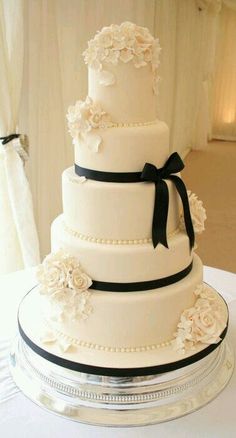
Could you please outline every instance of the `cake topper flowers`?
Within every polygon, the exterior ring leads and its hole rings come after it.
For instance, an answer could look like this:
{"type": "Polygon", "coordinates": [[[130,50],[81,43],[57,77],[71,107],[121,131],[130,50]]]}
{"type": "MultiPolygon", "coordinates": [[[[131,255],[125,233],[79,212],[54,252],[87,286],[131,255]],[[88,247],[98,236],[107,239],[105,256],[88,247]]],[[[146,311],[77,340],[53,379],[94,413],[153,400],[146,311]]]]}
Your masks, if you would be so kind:
{"type": "Polygon", "coordinates": [[[92,280],[90,278],[82,269],[77,258],[72,256],[60,249],[58,252],[49,254],[38,268],[36,275],[40,286],[40,293],[49,299],[51,306],[51,318],[55,320],[61,320],[68,317],[72,319],[86,319],[92,311],[92,307],[89,303],[90,292],[88,290],[92,284],[92,280]]]}
{"type": "Polygon", "coordinates": [[[105,27],[95,35],[95,37],[88,42],[88,47],[83,54],[85,62],[91,68],[99,72],[99,80],[101,85],[108,86],[115,83],[115,76],[109,69],[108,64],[116,65],[120,62],[127,63],[131,61],[136,68],[140,68],[150,64],[153,74],[153,89],[156,95],[157,93],[157,87],[159,79],[157,74],[157,70],[159,65],[159,58],[161,49],[158,39],[154,39],[147,28],[139,26],[131,22],[124,22],[120,25],[113,24],[109,27],[105,27]]]}
{"type": "Polygon", "coordinates": [[[75,103],[75,105],[69,107],[68,110],[67,117],[69,133],[70,133],[73,139],[73,144],[77,145],[78,141],[80,141],[86,144],[93,152],[97,152],[102,141],[102,137],[94,132],[97,128],[106,128],[111,126],[110,116],[104,111],[99,103],[94,102],[88,95],[84,101],[80,100],[75,103]]]}

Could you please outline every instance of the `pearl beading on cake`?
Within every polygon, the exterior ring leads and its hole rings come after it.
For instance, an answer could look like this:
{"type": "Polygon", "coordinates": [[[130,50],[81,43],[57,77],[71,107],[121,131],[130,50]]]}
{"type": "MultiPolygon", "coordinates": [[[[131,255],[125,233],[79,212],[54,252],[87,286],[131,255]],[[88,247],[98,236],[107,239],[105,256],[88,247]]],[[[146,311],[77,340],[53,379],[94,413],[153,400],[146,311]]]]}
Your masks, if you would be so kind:
{"type": "MultiPolygon", "coordinates": [[[[87,241],[94,243],[108,244],[113,245],[131,245],[144,244],[151,243],[152,239],[150,238],[138,239],[124,239],[126,240],[118,239],[112,239],[98,238],[91,236],[85,235],[77,231],[72,229],[65,224],[65,222],[63,222],[63,224],[64,230],[73,236],[79,239],[87,241]]],[[[168,234],[168,237],[171,237],[175,235],[180,231],[178,226],[175,230],[168,234]]]]}
{"type": "Polygon", "coordinates": [[[169,346],[173,341],[173,339],[165,341],[165,342],[143,346],[133,347],[124,347],[106,346],[98,344],[77,339],[63,333],[57,329],[53,329],[54,333],[60,338],[64,339],[65,340],[69,343],[74,346],[83,347],[96,350],[108,352],[122,353],[141,352],[159,349],[162,348],[169,346]]]}
{"type": "Polygon", "coordinates": [[[114,128],[118,128],[123,127],[121,128],[128,127],[140,127],[152,125],[157,123],[158,121],[158,119],[155,119],[155,120],[143,122],[137,122],[129,123],[121,122],[117,123],[113,123],[108,127],[114,128]]]}

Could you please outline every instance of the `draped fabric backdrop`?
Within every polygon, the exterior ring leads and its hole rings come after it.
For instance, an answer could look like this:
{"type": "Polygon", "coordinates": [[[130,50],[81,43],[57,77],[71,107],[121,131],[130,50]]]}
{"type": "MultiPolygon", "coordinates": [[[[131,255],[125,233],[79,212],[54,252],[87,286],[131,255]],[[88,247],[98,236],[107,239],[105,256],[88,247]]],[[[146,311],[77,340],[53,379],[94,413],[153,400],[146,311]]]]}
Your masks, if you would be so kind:
{"type": "Polygon", "coordinates": [[[26,0],[25,13],[25,46],[24,79],[21,119],[21,130],[28,133],[31,147],[29,176],[31,182],[42,251],[42,256],[50,250],[50,224],[54,217],[61,212],[61,173],[64,168],[73,165],[73,150],[70,137],[67,131],[65,116],[68,106],[77,100],[85,98],[87,90],[87,68],[84,64],[81,54],[86,47],[88,41],[96,31],[105,25],[129,20],[146,27],[160,39],[162,50],[160,73],[161,78],[160,91],[157,100],[157,108],[159,117],[167,122],[170,127],[170,143],[171,151],[176,150],[184,155],[189,148],[204,148],[211,133],[212,99],[217,32],[221,15],[222,0],[43,0],[26,0]]]}
{"type": "Polygon", "coordinates": [[[215,79],[214,86],[212,134],[214,138],[226,140],[236,140],[236,55],[235,51],[236,43],[236,0],[226,0],[223,5],[221,13],[221,18],[219,28],[218,41],[216,59],[215,79]]]}
{"type": "MultiPolygon", "coordinates": [[[[39,247],[37,234],[34,220],[31,195],[28,182],[26,178],[22,161],[16,149],[19,140],[9,142],[5,146],[0,140],[0,274],[12,271],[37,264],[39,261],[39,247]]],[[[24,32],[23,23],[23,0],[0,0],[0,103],[0,137],[6,136],[13,133],[17,132],[19,117],[19,105],[21,92],[23,65],[23,36],[24,32]]]]}

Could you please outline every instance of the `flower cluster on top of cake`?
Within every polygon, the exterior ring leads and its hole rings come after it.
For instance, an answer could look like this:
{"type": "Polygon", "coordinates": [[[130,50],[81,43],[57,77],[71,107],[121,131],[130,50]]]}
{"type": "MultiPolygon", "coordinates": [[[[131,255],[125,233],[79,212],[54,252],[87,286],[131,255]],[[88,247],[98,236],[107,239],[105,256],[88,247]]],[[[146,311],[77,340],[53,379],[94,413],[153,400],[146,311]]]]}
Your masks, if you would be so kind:
{"type": "Polygon", "coordinates": [[[139,26],[131,22],[124,22],[120,25],[112,24],[111,26],[105,27],[95,35],[95,37],[88,42],[88,47],[83,54],[85,62],[91,68],[100,72],[100,84],[107,86],[115,83],[115,77],[113,73],[104,68],[104,63],[116,65],[120,62],[127,63],[131,61],[136,68],[140,68],[150,64],[153,72],[153,89],[156,94],[159,79],[157,74],[157,70],[159,65],[159,58],[161,49],[158,39],[152,36],[147,28],[139,26]]]}

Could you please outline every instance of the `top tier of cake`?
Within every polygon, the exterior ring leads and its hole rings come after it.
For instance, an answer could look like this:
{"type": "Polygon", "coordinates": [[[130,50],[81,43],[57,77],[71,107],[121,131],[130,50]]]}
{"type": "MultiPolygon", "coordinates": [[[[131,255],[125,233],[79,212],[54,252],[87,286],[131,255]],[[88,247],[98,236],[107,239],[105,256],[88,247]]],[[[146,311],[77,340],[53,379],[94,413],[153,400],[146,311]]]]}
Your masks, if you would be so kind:
{"type": "Polygon", "coordinates": [[[155,103],[155,95],[157,91],[157,85],[158,81],[157,70],[159,63],[159,58],[160,48],[158,39],[154,39],[147,28],[141,27],[129,22],[125,22],[120,25],[112,25],[104,28],[96,34],[94,38],[88,42],[88,47],[84,54],[85,61],[88,65],[89,69],[88,94],[93,101],[99,102],[102,108],[111,118],[111,120],[117,123],[144,123],[156,120],[155,103]]]}

